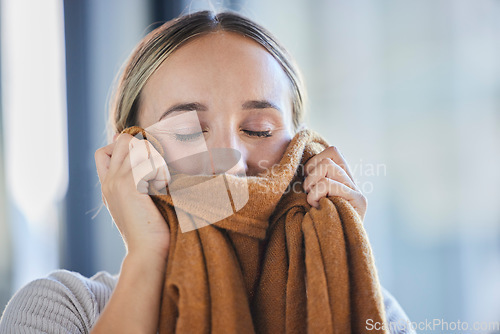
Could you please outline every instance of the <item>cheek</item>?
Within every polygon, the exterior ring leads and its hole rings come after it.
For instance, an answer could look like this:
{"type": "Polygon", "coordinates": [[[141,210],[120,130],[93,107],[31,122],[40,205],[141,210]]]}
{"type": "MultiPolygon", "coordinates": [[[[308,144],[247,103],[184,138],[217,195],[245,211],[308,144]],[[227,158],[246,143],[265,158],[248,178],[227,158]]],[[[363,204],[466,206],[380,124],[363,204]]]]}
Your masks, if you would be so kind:
{"type": "Polygon", "coordinates": [[[266,169],[272,168],[273,165],[278,165],[291,139],[285,137],[278,140],[268,140],[258,145],[251,147],[248,151],[247,165],[253,170],[257,172],[261,172],[266,169]]]}

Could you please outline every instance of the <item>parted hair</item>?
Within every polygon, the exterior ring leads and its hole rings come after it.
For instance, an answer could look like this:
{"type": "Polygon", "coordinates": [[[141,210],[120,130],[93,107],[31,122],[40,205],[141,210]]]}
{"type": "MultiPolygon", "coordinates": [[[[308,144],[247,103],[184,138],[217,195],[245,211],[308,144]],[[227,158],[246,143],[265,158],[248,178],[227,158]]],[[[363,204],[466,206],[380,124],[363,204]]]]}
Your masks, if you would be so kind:
{"type": "Polygon", "coordinates": [[[200,11],[183,15],[165,23],[150,32],[140,41],[126,61],[115,83],[109,105],[108,134],[108,142],[112,139],[113,135],[130,126],[138,125],[138,112],[141,101],[141,92],[147,81],[169,55],[188,41],[206,34],[219,31],[233,32],[250,38],[265,48],[279,63],[289,79],[292,99],[292,116],[294,131],[298,131],[302,124],[304,116],[305,91],[301,75],[293,59],[284,47],[265,28],[240,14],[230,11],[215,13],[211,11],[200,11]]]}

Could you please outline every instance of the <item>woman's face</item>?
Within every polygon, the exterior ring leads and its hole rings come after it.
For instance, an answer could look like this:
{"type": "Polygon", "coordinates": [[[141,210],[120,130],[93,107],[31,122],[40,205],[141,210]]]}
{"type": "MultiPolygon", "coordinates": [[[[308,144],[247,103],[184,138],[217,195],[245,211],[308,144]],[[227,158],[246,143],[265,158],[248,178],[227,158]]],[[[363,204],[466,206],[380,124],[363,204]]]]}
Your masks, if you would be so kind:
{"type": "Polygon", "coordinates": [[[172,165],[177,161],[184,161],[182,169],[199,163],[190,163],[184,158],[203,155],[203,152],[219,152],[210,156],[212,160],[219,159],[219,167],[216,172],[243,173],[250,175],[256,175],[278,163],[293,135],[292,124],[292,106],[290,82],[280,65],[267,50],[251,39],[232,32],[217,32],[195,38],[172,53],[149,79],[141,93],[138,120],[138,125],[152,133],[162,143],[167,163],[172,165]],[[227,150],[215,150],[223,147],[227,150]]]}

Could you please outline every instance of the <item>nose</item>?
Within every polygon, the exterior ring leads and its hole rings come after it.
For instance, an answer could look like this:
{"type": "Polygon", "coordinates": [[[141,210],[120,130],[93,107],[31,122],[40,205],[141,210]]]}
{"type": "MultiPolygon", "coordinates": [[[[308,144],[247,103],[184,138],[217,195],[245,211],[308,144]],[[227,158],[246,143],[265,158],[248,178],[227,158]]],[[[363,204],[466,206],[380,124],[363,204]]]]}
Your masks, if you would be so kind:
{"type": "Polygon", "coordinates": [[[222,174],[224,173],[244,176],[248,168],[246,161],[246,151],[243,144],[236,135],[225,132],[217,135],[213,135],[207,143],[207,147],[212,165],[212,170],[214,174],[222,174]]]}

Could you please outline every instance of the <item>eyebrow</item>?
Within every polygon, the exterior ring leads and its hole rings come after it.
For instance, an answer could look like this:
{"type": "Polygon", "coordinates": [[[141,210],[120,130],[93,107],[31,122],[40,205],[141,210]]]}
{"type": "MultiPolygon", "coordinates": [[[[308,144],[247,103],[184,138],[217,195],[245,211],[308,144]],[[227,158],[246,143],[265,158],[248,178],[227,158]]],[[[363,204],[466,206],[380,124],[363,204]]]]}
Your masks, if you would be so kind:
{"type": "Polygon", "coordinates": [[[206,111],[208,110],[207,106],[197,102],[194,102],[190,103],[182,103],[176,104],[167,109],[161,116],[158,120],[161,120],[166,117],[170,114],[177,111],[206,111]]]}
{"type": "MultiPolygon", "coordinates": [[[[163,113],[159,119],[160,120],[166,117],[170,114],[174,112],[181,111],[207,111],[208,107],[202,103],[196,102],[191,102],[189,103],[179,103],[174,105],[169,108],[163,113]]],[[[242,110],[259,109],[274,109],[282,114],[282,110],[275,104],[267,100],[249,100],[242,104],[242,110]]]]}
{"type": "Polygon", "coordinates": [[[267,100],[251,100],[244,103],[243,103],[242,107],[244,110],[253,109],[274,109],[281,113],[282,113],[282,110],[275,104],[267,100]]]}

